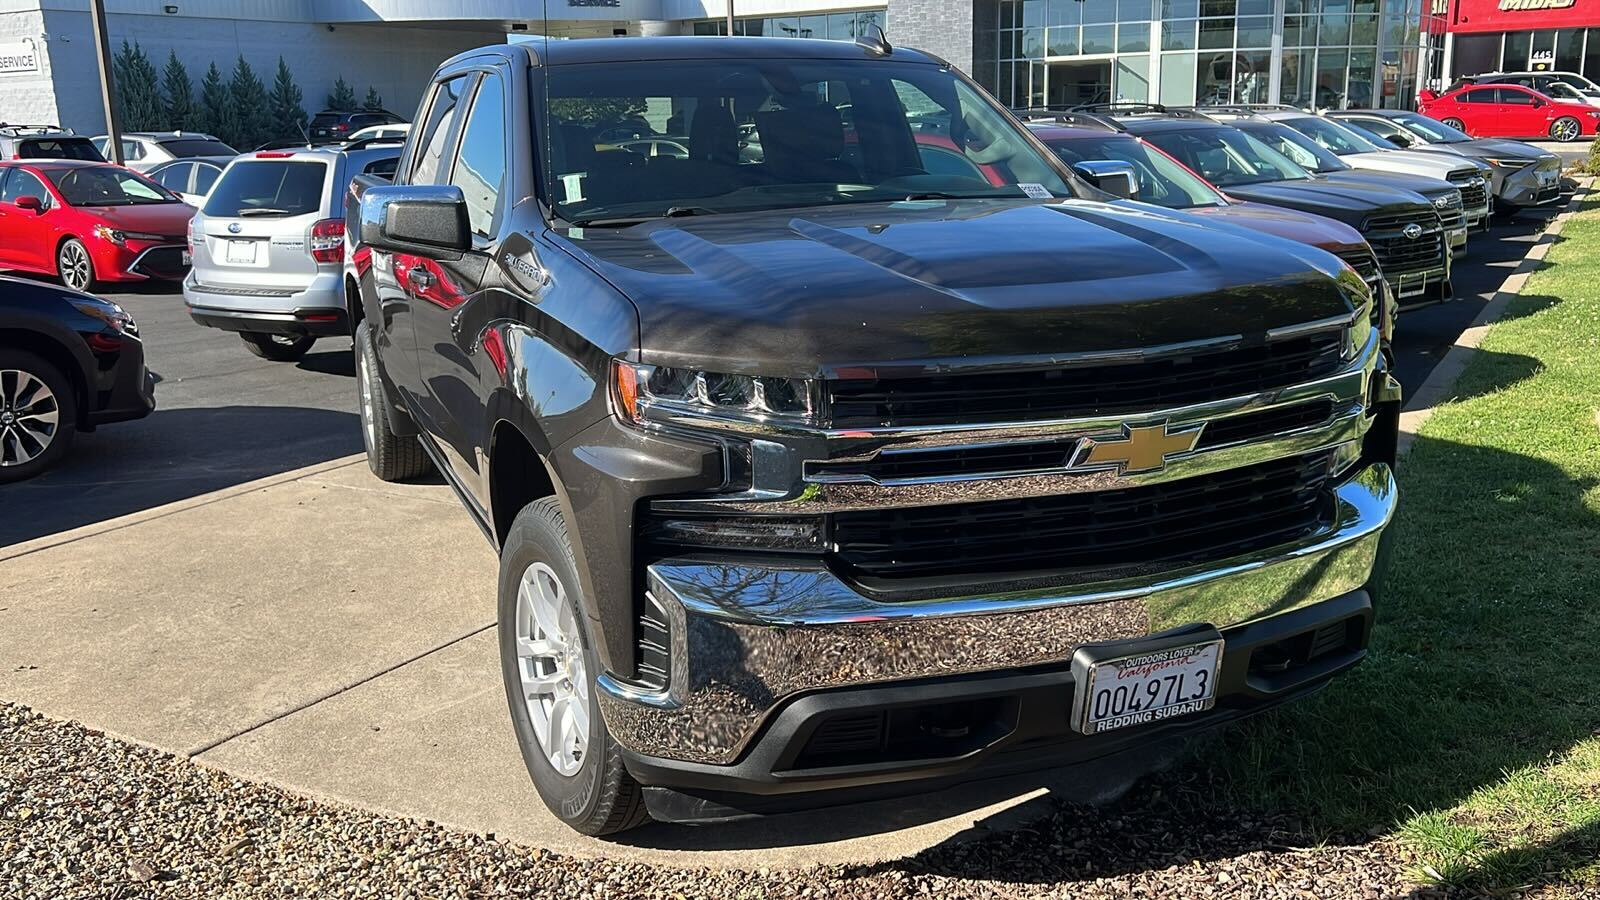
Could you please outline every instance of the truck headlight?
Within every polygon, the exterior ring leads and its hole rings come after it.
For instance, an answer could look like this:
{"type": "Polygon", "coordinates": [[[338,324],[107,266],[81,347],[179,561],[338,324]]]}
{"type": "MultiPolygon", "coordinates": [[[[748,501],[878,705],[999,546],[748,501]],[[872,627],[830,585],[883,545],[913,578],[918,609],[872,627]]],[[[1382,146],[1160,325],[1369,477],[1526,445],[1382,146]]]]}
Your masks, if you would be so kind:
{"type": "Polygon", "coordinates": [[[814,424],[817,420],[817,383],[810,380],[713,372],[697,369],[653,366],[614,360],[612,394],[615,411],[626,421],[640,425],[653,414],[684,415],[712,420],[814,424]]]}
{"type": "Polygon", "coordinates": [[[1524,158],[1485,158],[1484,161],[1497,168],[1508,169],[1519,169],[1533,164],[1536,160],[1524,158]]]}

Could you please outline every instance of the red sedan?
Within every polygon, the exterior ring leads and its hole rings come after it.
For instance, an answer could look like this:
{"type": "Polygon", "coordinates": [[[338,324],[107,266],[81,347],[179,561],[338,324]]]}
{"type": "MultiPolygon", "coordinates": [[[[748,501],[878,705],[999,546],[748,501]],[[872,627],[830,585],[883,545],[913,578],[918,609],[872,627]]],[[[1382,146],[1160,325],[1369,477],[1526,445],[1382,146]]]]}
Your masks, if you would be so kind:
{"type": "Polygon", "coordinates": [[[1505,84],[1465,85],[1439,96],[1424,90],[1419,99],[1419,112],[1476,137],[1542,138],[1547,136],[1557,141],[1575,141],[1585,136],[1595,135],[1600,118],[1600,109],[1585,104],[1554,99],[1527,87],[1505,84]]]}
{"type": "Polygon", "coordinates": [[[88,292],[98,283],[182,278],[188,269],[186,246],[187,223],[196,211],[163,187],[130,170],[110,164],[69,160],[0,163],[0,268],[59,276],[68,287],[88,292]]]}

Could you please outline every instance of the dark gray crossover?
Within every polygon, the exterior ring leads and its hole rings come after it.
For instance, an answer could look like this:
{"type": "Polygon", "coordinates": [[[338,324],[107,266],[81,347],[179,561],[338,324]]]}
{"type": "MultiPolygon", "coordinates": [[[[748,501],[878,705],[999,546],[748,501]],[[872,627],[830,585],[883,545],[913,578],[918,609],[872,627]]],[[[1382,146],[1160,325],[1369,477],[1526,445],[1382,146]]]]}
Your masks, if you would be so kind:
{"type": "Polygon", "coordinates": [[[356,178],[349,203],[350,304],[368,460],[379,477],[398,480],[437,467],[500,554],[499,645],[513,731],[539,795],[562,821],[589,834],[622,831],[646,818],[703,821],[908,792],[992,772],[1060,766],[1233,720],[1311,691],[1364,657],[1396,493],[1393,475],[1399,392],[1383,361],[1368,285],[1342,261],[1317,248],[1122,199],[1086,184],[968,79],[939,59],[877,41],[660,38],[489,47],[450,59],[433,78],[393,181],[356,178]],[[640,140],[684,152],[636,152],[640,140]]]}

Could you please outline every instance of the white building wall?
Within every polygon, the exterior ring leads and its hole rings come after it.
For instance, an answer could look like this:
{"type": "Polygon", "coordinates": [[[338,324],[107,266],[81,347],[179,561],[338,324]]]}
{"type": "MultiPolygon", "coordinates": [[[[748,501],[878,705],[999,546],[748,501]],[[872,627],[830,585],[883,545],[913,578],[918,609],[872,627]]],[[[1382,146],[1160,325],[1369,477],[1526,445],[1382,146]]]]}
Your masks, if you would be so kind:
{"type": "MultiPolygon", "coordinates": [[[[503,31],[385,25],[377,26],[329,25],[306,22],[132,14],[108,14],[107,25],[113,47],[120,48],[122,41],[138,42],[160,72],[172,49],[188,69],[197,99],[208,64],[214,61],[226,80],[241,53],[270,91],[280,55],[286,60],[303,95],[303,105],[309,114],[321,109],[336,80],[342,76],[361,99],[370,85],[377,89],[389,109],[408,118],[414,114],[427,80],[440,62],[463,50],[504,41],[503,31]]],[[[88,12],[48,10],[45,15],[56,106],[61,124],[84,133],[101,133],[103,124],[91,22],[88,12]]],[[[10,90],[0,94],[0,120],[12,119],[10,90]]]]}
{"type": "Polygon", "coordinates": [[[51,79],[52,69],[48,45],[40,38],[44,34],[43,15],[37,10],[0,8],[0,44],[33,43],[38,62],[38,71],[0,74],[0,121],[25,124],[56,124],[59,118],[51,79]]]}

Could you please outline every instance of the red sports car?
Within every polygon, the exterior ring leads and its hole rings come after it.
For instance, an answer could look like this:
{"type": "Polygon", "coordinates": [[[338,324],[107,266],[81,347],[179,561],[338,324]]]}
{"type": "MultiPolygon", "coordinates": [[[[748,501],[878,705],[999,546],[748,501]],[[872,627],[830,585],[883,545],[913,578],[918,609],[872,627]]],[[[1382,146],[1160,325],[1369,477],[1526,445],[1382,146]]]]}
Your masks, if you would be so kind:
{"type": "Polygon", "coordinates": [[[1469,84],[1439,96],[1425,90],[1419,97],[1419,112],[1475,137],[1542,138],[1547,136],[1557,141],[1575,141],[1585,136],[1595,135],[1600,118],[1600,109],[1586,104],[1554,99],[1529,88],[1510,84],[1469,84]]]}
{"type": "Polygon", "coordinates": [[[186,241],[187,223],[196,211],[162,186],[130,170],[112,164],[69,160],[0,163],[0,268],[56,275],[69,287],[88,292],[98,283],[182,278],[188,269],[186,241]]]}

